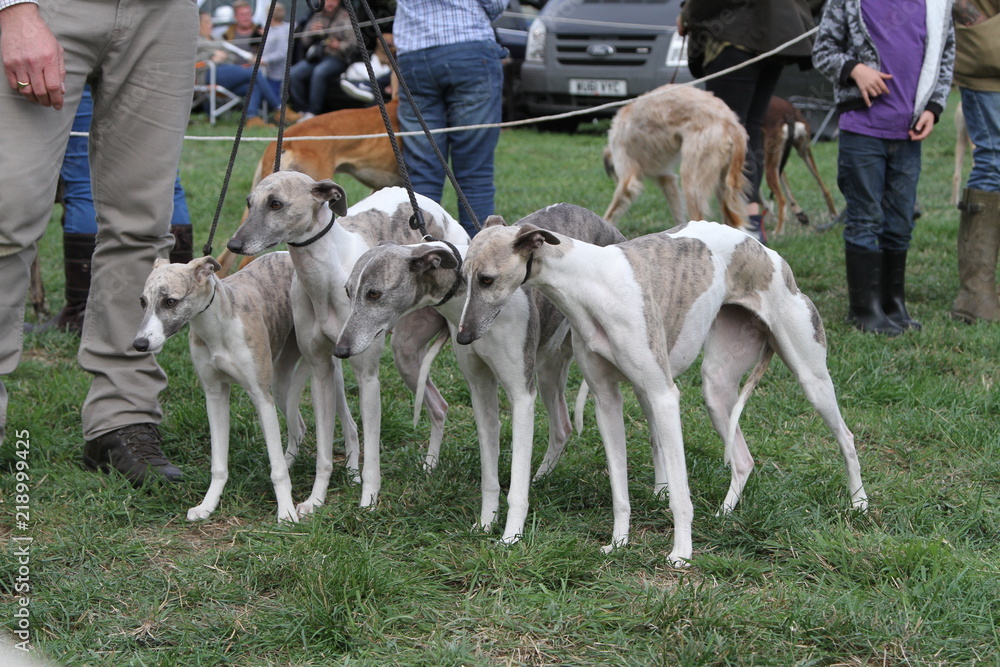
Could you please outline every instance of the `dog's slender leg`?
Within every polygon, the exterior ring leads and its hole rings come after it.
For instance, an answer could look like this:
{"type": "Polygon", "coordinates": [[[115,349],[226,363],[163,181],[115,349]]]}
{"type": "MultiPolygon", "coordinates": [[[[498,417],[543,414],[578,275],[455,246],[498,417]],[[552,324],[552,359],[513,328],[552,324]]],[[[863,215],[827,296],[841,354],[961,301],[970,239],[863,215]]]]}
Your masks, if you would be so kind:
{"type": "Polygon", "coordinates": [[[692,539],[693,505],[690,497],[680,417],[679,388],[669,379],[665,391],[645,392],[648,385],[641,387],[633,382],[636,393],[645,393],[644,403],[648,405],[646,413],[654,445],[654,456],[660,457],[666,476],[667,489],[674,526],[674,537],[673,548],[668,558],[673,566],[684,566],[693,553],[692,539]]]}
{"type": "Polygon", "coordinates": [[[512,438],[512,449],[510,485],[508,492],[508,512],[506,525],[502,538],[503,543],[512,544],[518,541],[522,536],[528,511],[531,473],[531,462],[534,428],[534,407],[536,400],[535,391],[519,391],[512,387],[507,389],[511,412],[512,438]]]}
{"type": "Polygon", "coordinates": [[[788,204],[793,214],[800,223],[808,225],[809,221],[808,217],[796,200],[788,182],[786,173],[782,172],[780,176],[780,182],[781,188],[787,198],[788,204]]]}
{"type": "Polygon", "coordinates": [[[709,414],[714,427],[724,442],[726,462],[731,468],[731,481],[727,494],[717,515],[729,514],[738,503],[748,478],[754,468],[754,460],[748,448],[742,431],[738,424],[732,442],[727,442],[730,416],[737,402],[741,378],[754,364],[765,340],[765,335],[760,325],[754,323],[752,315],[738,307],[724,306],[720,311],[706,339],[701,370],[703,381],[703,394],[709,414]]]}
{"type": "Polygon", "coordinates": [[[774,209],[776,216],[776,222],[773,234],[782,234],[785,220],[785,192],[782,186],[782,178],[780,162],[782,157],[782,149],[784,141],[779,142],[775,137],[767,147],[765,154],[765,179],[774,199],[774,209]]]}
{"type": "Polygon", "coordinates": [[[292,499],[290,478],[287,465],[282,451],[280,428],[275,404],[269,392],[258,390],[248,392],[256,408],[261,424],[267,449],[271,470],[271,479],[273,484],[278,507],[278,520],[298,523],[298,514],[292,499]]]}
{"type": "Polygon", "coordinates": [[[616,186],[612,200],[603,217],[613,224],[617,224],[627,211],[631,205],[641,194],[644,188],[641,177],[631,173],[622,175],[616,186]]]}
{"type": "Polygon", "coordinates": [[[294,333],[292,333],[274,363],[273,380],[272,385],[275,404],[285,417],[288,434],[284,459],[288,467],[292,466],[297,456],[299,447],[305,433],[305,424],[299,409],[300,400],[309,374],[308,364],[299,362],[301,356],[294,339],[294,333]]]}
{"type": "Polygon", "coordinates": [[[473,408],[479,442],[481,465],[481,512],[476,528],[486,531],[491,529],[499,511],[499,502],[500,490],[498,469],[500,428],[498,382],[494,373],[480,357],[474,352],[471,346],[455,345],[453,347],[458,364],[469,386],[471,403],[473,408]]]}
{"type": "Polygon", "coordinates": [[[831,217],[836,217],[837,211],[833,198],[821,178],[810,147],[809,148],[808,134],[804,146],[799,152],[808,169],[820,188],[831,217]]]}
{"type": "Polygon", "coordinates": [[[360,483],[359,465],[360,461],[360,442],[358,429],[347,400],[343,367],[343,363],[334,363],[334,404],[336,417],[340,422],[345,445],[345,458],[346,466],[352,474],[354,483],[360,483]]]}
{"type": "MultiPolygon", "coordinates": [[[[416,392],[420,366],[428,344],[432,340],[439,334],[448,335],[447,320],[432,308],[423,308],[400,317],[390,340],[396,367],[402,379],[412,392],[416,392]]],[[[424,401],[431,427],[428,449],[425,459],[425,469],[429,471],[434,469],[438,463],[443,436],[443,430],[448,408],[448,404],[432,381],[428,377],[424,392],[424,401]]]]}
{"type": "Polygon", "coordinates": [[[335,365],[332,361],[321,358],[310,360],[313,373],[313,377],[311,389],[316,423],[316,474],[312,491],[309,497],[296,508],[299,516],[306,516],[322,505],[325,501],[333,466],[332,453],[334,434],[334,411],[336,406],[335,365]]]}
{"type": "Polygon", "coordinates": [[[189,509],[187,513],[187,521],[195,521],[207,519],[217,507],[228,478],[228,462],[230,419],[230,385],[211,378],[201,378],[206,400],[206,405],[209,422],[211,443],[211,482],[204,498],[200,504],[189,509]]]}
{"type": "Polygon", "coordinates": [[[360,506],[364,508],[375,506],[381,485],[380,456],[381,403],[379,374],[379,361],[384,344],[384,336],[379,336],[367,351],[350,359],[359,390],[359,401],[363,431],[363,445],[364,461],[361,472],[362,486],[360,506]]]}
{"type": "Polygon", "coordinates": [[[572,432],[572,428],[565,394],[570,364],[572,360],[572,348],[568,335],[562,346],[550,357],[538,360],[536,373],[539,393],[547,411],[549,424],[549,436],[548,447],[533,479],[537,481],[552,471],[562,454],[567,441],[572,432]]]}

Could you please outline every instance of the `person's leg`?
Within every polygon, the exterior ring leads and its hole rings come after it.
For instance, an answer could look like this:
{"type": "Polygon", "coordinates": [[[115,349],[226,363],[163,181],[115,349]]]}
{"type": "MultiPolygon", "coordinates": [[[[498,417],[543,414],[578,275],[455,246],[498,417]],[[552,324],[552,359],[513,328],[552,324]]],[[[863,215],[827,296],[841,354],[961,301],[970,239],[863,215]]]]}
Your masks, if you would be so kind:
{"type": "MultiPolygon", "coordinates": [[[[444,48],[451,52],[440,60],[448,78],[446,92],[447,124],[450,128],[486,124],[499,124],[502,120],[502,100],[503,78],[501,59],[503,48],[493,42],[463,44],[444,48]]],[[[451,165],[459,186],[473,211],[480,227],[494,211],[495,190],[494,177],[494,153],[500,134],[499,127],[450,134],[451,165]]],[[[466,209],[459,201],[459,220],[471,237],[479,230],[466,209]]]]}
{"type": "Polygon", "coordinates": [[[973,167],[959,205],[961,212],[957,249],[957,259],[960,287],[951,311],[952,317],[970,323],[977,320],[1000,321],[1000,299],[997,294],[996,270],[1000,245],[1000,93],[979,91],[959,87],[969,136],[975,147],[973,151],[973,167]]]}
{"type": "MultiPolygon", "coordinates": [[[[189,115],[198,19],[196,5],[187,2],[127,3],[113,8],[123,37],[108,44],[102,65],[103,76],[94,86],[94,120],[91,131],[90,148],[94,199],[99,221],[97,249],[94,256],[92,288],[79,356],[80,365],[94,376],[82,413],[84,437],[91,442],[134,425],[151,425],[152,430],[163,418],[158,396],[167,382],[153,355],[136,353],[130,346],[142,314],[135,306],[154,259],[167,256],[173,241],[169,233],[178,163],[189,115]],[[141,142],[142,151],[135,150],[135,142],[141,142]],[[151,80],[158,82],[154,88],[146,84],[151,80]]],[[[172,479],[180,472],[159,459],[158,446],[153,460],[141,460],[143,468],[125,471],[135,483],[143,480],[152,467],[172,479]]],[[[149,443],[144,440],[140,454],[145,454],[149,443]]]]}
{"type": "Polygon", "coordinates": [[[849,298],[849,321],[862,331],[898,335],[903,330],[887,317],[881,305],[882,293],[881,287],[883,257],[879,242],[883,225],[881,206],[884,191],[887,155],[886,146],[882,140],[842,130],[839,137],[838,184],[846,202],[846,224],[844,233],[846,270],[849,298]]]}
{"type": "Polygon", "coordinates": [[[193,259],[193,230],[185,193],[178,173],[175,179],[173,201],[173,210],[170,231],[174,238],[174,244],[169,256],[172,263],[187,263],[193,259]]]}
{"type": "Polygon", "coordinates": [[[347,69],[347,63],[339,58],[326,54],[321,61],[316,65],[312,72],[309,85],[309,112],[317,115],[325,111],[326,99],[330,86],[334,83],[339,85],[339,77],[347,69]]]}
{"type": "MultiPolygon", "coordinates": [[[[421,132],[422,129],[413,106],[417,109],[429,129],[446,127],[446,110],[442,91],[437,77],[440,73],[437,62],[427,53],[436,49],[426,49],[420,51],[401,54],[398,60],[401,76],[409,88],[410,98],[400,89],[401,101],[397,111],[401,132],[421,132]]],[[[415,191],[439,203],[442,196],[445,173],[428,138],[422,134],[401,137],[403,144],[403,157],[412,186],[415,191]]],[[[449,134],[434,134],[434,142],[447,160],[449,134]]]]}
{"type": "Polygon", "coordinates": [[[301,60],[292,66],[289,73],[289,93],[292,104],[298,110],[306,113],[310,112],[309,105],[309,91],[311,76],[314,65],[305,60],[301,60]]]}
{"type": "Polygon", "coordinates": [[[27,101],[19,93],[0,85],[0,162],[0,199],[3,203],[3,214],[0,218],[0,309],[0,446],[4,442],[7,420],[8,394],[2,379],[15,371],[22,353],[24,312],[32,262],[37,252],[37,242],[43,234],[50,218],[57,187],[59,167],[65,154],[69,134],[84,85],[84,79],[96,56],[87,48],[88,38],[93,37],[95,23],[89,15],[88,3],[71,0],[54,0],[41,4],[39,11],[58,36],[68,35],[59,41],[63,47],[66,70],[64,108],[58,113],[27,101]],[[74,31],[59,30],[60,26],[74,26],[74,31]]]}
{"type": "Polygon", "coordinates": [[[216,67],[216,83],[237,95],[245,96],[248,90],[251,73],[251,70],[237,65],[225,64],[221,64],[216,67]]]}
{"type": "Polygon", "coordinates": [[[905,302],[905,276],[908,251],[915,223],[914,212],[918,182],[921,168],[921,142],[905,140],[890,142],[884,193],[882,203],[884,226],[878,243],[883,252],[882,289],[882,307],[889,319],[902,328],[920,330],[921,324],[910,317],[905,302]]]}

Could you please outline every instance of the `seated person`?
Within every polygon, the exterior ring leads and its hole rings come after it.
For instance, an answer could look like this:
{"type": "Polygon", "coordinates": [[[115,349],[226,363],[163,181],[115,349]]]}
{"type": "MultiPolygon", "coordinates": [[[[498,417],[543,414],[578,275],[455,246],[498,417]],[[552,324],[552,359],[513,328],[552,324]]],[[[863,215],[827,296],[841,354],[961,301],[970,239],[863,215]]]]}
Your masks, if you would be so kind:
{"type": "MultiPolygon", "coordinates": [[[[202,12],[197,57],[199,61],[211,61],[216,64],[216,82],[237,95],[246,96],[251,78],[254,55],[237,47],[226,40],[215,40],[211,38],[212,20],[209,12],[202,12]]],[[[261,116],[261,102],[263,98],[274,109],[278,109],[281,104],[280,96],[264,79],[263,74],[255,85],[249,101],[246,127],[265,126],[266,122],[261,116]]],[[[286,119],[292,122],[298,119],[299,115],[290,110],[286,110],[286,119]]]]}
{"type": "MultiPolygon", "coordinates": [[[[368,103],[374,103],[375,98],[367,68],[363,62],[355,62],[350,65],[341,77],[340,86],[344,93],[355,99],[368,103]]],[[[371,64],[384,99],[388,99],[392,71],[390,66],[382,62],[380,56],[376,53],[371,56],[371,64]]]]}
{"type": "Polygon", "coordinates": [[[340,75],[346,70],[354,55],[357,45],[349,14],[341,5],[340,0],[326,0],[321,11],[314,14],[306,21],[306,36],[301,38],[307,49],[306,57],[291,67],[290,78],[291,99],[295,107],[303,111],[303,118],[308,118],[323,112],[329,86],[338,82],[340,75]]]}

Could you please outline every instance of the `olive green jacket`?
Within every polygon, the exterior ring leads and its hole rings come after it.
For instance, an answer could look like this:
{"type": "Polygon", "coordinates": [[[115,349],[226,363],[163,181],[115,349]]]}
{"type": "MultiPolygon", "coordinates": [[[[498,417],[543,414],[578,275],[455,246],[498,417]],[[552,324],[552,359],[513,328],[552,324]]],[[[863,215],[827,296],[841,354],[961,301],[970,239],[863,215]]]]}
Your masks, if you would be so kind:
{"type": "Polygon", "coordinates": [[[971,4],[977,8],[983,15],[989,17],[986,21],[972,26],[965,26],[955,21],[956,55],[954,70],[954,80],[957,85],[975,90],[994,92],[1000,92],[1000,0],[971,0],[971,4]]]}

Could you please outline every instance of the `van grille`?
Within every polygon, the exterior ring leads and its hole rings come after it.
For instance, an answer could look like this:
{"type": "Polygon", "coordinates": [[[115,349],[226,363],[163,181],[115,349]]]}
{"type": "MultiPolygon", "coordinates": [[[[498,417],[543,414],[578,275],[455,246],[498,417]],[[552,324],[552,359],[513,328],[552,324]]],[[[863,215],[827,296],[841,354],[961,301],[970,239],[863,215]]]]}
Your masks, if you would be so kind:
{"type": "Polygon", "coordinates": [[[643,67],[653,52],[657,37],[664,35],[664,32],[645,34],[611,35],[606,34],[596,35],[581,33],[562,33],[556,35],[555,46],[557,60],[560,64],[569,66],[612,67],[643,67]],[[604,57],[595,57],[588,54],[586,49],[593,44],[606,44],[614,47],[614,54],[604,57]]]}

